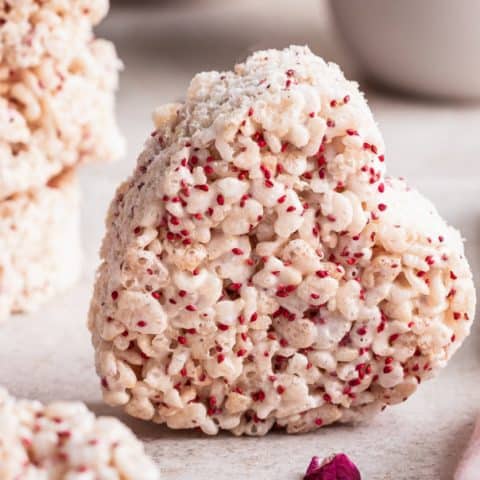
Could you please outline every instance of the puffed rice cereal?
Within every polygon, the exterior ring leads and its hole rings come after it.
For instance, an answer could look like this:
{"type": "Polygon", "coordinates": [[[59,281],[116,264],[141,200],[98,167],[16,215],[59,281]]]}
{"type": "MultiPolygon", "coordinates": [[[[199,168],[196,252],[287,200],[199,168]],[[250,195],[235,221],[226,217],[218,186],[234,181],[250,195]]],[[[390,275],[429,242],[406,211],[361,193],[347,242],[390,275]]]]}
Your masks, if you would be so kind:
{"type": "Polygon", "coordinates": [[[304,47],[291,47],[282,51],[269,50],[255,53],[231,72],[200,73],[192,80],[185,103],[163,106],[154,113],[156,127],[139,158],[135,172],[118,190],[110,208],[89,320],[105,402],[122,406],[130,415],[178,429],[198,427],[209,435],[224,429],[236,434],[263,435],[276,425],[291,433],[312,431],[330,423],[360,420],[409,397],[422,381],[435,375],[467,336],[473,319],[475,294],[460,235],[441,219],[432,204],[401,181],[385,177],[383,140],[357,84],[346,80],[337,65],[326,63],[304,47]]]}
{"type": "Polygon", "coordinates": [[[8,480],[159,480],[159,474],[154,464],[147,456],[142,445],[128,428],[115,418],[107,417],[97,417],[81,402],[56,402],[45,406],[36,401],[14,399],[5,390],[0,388],[0,479],[8,480]]]}
{"type": "Polygon", "coordinates": [[[93,36],[92,23],[100,20],[108,8],[108,2],[104,0],[89,2],[85,0],[12,1],[0,0],[0,199],[44,184],[67,167],[85,161],[114,159],[123,153],[123,142],[114,119],[114,95],[117,85],[120,62],[111,43],[93,36]]]}
{"type": "Polygon", "coordinates": [[[26,312],[31,311],[55,294],[71,286],[76,280],[80,271],[81,254],[79,228],[79,198],[77,181],[72,171],[68,171],[51,180],[47,186],[14,195],[5,200],[0,201],[0,322],[13,312],[26,312]]]}

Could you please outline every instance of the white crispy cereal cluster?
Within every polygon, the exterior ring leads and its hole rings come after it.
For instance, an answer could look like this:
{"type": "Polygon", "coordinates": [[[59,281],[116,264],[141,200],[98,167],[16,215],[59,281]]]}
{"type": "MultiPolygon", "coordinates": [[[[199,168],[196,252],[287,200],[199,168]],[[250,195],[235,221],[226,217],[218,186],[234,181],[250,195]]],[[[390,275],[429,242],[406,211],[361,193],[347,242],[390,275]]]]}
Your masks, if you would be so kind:
{"type": "Polygon", "coordinates": [[[76,280],[80,272],[81,252],[79,236],[79,198],[77,181],[73,172],[66,172],[51,180],[46,187],[31,190],[27,193],[17,194],[0,203],[0,324],[11,312],[23,312],[33,310],[54,294],[71,286],[76,280]]]}
{"type": "Polygon", "coordinates": [[[111,405],[122,405],[128,414],[175,428],[198,428],[210,435],[224,428],[236,434],[263,435],[276,425],[292,433],[311,431],[328,424],[363,419],[388,405],[403,401],[414,392],[418,384],[444,366],[470,330],[476,298],[460,235],[440,218],[434,207],[422,196],[384,174],[384,144],[369,109],[356,84],[346,80],[336,65],[328,64],[303,47],[290,47],[284,51],[258,51],[231,72],[200,73],[192,80],[185,103],[164,106],[155,112],[156,126],[131,178],[120,186],[110,208],[100,267],[89,317],[104,400],[111,405]]]}
{"type": "Polygon", "coordinates": [[[107,11],[107,0],[88,1],[84,0],[0,0],[0,200],[18,192],[42,185],[65,168],[84,161],[113,159],[123,152],[123,142],[114,119],[114,96],[120,64],[112,43],[93,37],[92,24],[98,22],[107,11]]]}
{"type": "Polygon", "coordinates": [[[128,428],[116,419],[109,417],[96,417],[84,404],[77,402],[57,402],[45,406],[36,401],[14,399],[4,390],[0,388],[0,479],[6,480],[159,480],[159,474],[153,463],[146,455],[142,445],[128,428]]]}

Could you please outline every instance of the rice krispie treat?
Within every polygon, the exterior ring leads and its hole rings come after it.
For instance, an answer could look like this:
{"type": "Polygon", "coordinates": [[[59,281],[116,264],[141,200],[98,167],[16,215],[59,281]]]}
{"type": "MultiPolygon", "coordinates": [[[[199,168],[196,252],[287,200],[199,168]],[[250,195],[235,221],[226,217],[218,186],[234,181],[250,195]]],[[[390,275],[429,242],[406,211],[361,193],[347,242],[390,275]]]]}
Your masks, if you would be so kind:
{"type": "Polygon", "coordinates": [[[25,68],[39,66],[47,56],[62,64],[68,65],[74,57],[92,38],[92,26],[98,24],[107,13],[109,5],[108,0],[0,0],[0,64],[7,65],[11,68],[25,68]]]}
{"type": "Polygon", "coordinates": [[[91,21],[98,21],[105,12],[108,5],[105,1],[45,1],[21,0],[17,2],[0,2],[0,200],[21,191],[42,185],[65,168],[84,161],[114,159],[123,152],[123,142],[114,119],[114,92],[117,87],[119,62],[112,43],[93,37],[91,21]]]}
{"type": "Polygon", "coordinates": [[[115,418],[107,417],[97,417],[80,402],[58,402],[43,406],[39,401],[17,400],[13,398],[4,390],[0,388],[0,479],[8,480],[159,480],[159,474],[154,464],[146,455],[142,445],[128,428],[115,418]]]}
{"type": "Polygon", "coordinates": [[[48,185],[25,193],[16,194],[6,200],[0,201],[0,321],[13,312],[23,312],[32,310],[56,293],[70,287],[76,280],[80,270],[81,253],[79,236],[79,199],[77,180],[72,172],[65,172],[50,181],[48,185]]]}
{"type": "Polygon", "coordinates": [[[263,435],[276,425],[292,433],[311,431],[328,424],[363,419],[410,396],[421,382],[442,368],[470,331],[476,298],[460,235],[442,220],[430,202],[398,180],[388,179],[384,173],[384,144],[369,109],[356,84],[346,81],[338,67],[324,62],[304,47],[291,47],[285,50],[257,52],[230,72],[201,73],[192,80],[185,103],[164,106],[155,112],[156,127],[138,160],[136,171],[118,190],[110,209],[89,320],[105,402],[122,406],[129,414],[176,428],[198,428],[211,435],[224,428],[236,434],[263,435]]]}

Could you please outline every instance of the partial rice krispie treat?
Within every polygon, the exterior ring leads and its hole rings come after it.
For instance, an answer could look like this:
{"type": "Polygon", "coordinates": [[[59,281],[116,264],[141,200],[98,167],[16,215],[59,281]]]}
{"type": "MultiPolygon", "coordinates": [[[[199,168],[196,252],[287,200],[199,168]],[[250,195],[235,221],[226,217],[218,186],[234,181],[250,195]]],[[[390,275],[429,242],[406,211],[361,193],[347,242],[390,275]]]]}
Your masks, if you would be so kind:
{"type": "Polygon", "coordinates": [[[36,401],[14,399],[5,390],[0,388],[0,479],[8,480],[158,480],[160,476],[154,464],[147,456],[142,445],[128,428],[115,418],[109,417],[97,417],[81,402],[56,402],[45,406],[36,401]]]}
{"type": "Polygon", "coordinates": [[[439,371],[468,334],[473,317],[475,294],[460,235],[442,220],[430,202],[398,181],[384,177],[383,141],[367,105],[356,84],[345,80],[337,65],[327,64],[304,47],[291,47],[285,50],[257,52],[229,73],[201,73],[192,80],[185,103],[161,107],[155,114],[156,126],[131,178],[120,186],[110,208],[89,320],[105,402],[123,406],[128,414],[177,428],[200,428],[209,435],[224,429],[240,434],[263,435],[276,425],[292,433],[311,431],[328,424],[364,419],[388,405],[401,402],[413,393],[419,383],[439,371]]]}
{"type": "Polygon", "coordinates": [[[109,5],[108,0],[0,0],[0,64],[7,65],[11,68],[26,68],[40,65],[46,56],[52,58],[58,62],[66,65],[70,63],[72,59],[92,38],[92,26],[98,24],[107,13],[109,5]]]}
{"type": "Polygon", "coordinates": [[[47,186],[35,189],[25,193],[20,193],[0,202],[0,322],[13,312],[26,312],[32,310],[55,294],[71,286],[77,279],[80,271],[81,253],[79,227],[79,194],[76,178],[72,172],[68,171],[51,180],[47,186]]]}
{"type": "MultiPolygon", "coordinates": [[[[86,7],[86,2],[74,1],[74,7],[69,14],[58,14],[54,23],[60,31],[71,32],[70,24],[78,21],[82,36],[69,40],[60,36],[54,51],[61,49],[56,53],[40,49],[39,58],[22,62],[10,59],[15,51],[19,59],[36,51],[36,42],[27,49],[24,40],[4,42],[4,49],[8,43],[10,55],[4,52],[0,67],[0,199],[21,191],[42,185],[65,168],[84,161],[115,159],[122,154],[124,145],[116,124],[114,113],[114,93],[117,87],[120,62],[111,43],[93,37],[90,22],[86,28],[75,13],[86,7]]],[[[0,37],[16,26],[17,17],[26,9],[36,6],[41,12],[35,17],[39,23],[31,27],[33,32],[42,31],[42,25],[46,28],[55,6],[62,12],[71,2],[44,2],[21,1],[10,6],[7,21],[0,29],[0,37]]],[[[100,16],[94,7],[95,18],[100,16]]],[[[46,43],[53,48],[51,41],[46,43]]]]}

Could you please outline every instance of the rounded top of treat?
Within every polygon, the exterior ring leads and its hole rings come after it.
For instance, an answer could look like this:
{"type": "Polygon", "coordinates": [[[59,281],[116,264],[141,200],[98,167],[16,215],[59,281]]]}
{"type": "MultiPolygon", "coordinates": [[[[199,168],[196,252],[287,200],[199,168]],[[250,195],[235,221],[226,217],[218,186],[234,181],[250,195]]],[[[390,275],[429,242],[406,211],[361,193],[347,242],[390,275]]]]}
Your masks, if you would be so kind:
{"type": "Polygon", "coordinates": [[[227,135],[234,135],[235,131],[253,123],[260,125],[277,137],[287,136],[301,147],[303,137],[296,126],[310,116],[334,123],[337,131],[348,128],[362,132],[364,139],[382,149],[382,140],[367,103],[356,82],[346,80],[340,68],[335,63],[328,63],[313,53],[308,47],[292,46],[283,50],[268,50],[255,52],[243,63],[237,64],[232,71],[198,73],[191,82],[187,92],[185,103],[158,108],[154,117],[159,129],[166,127],[167,138],[191,137],[193,147],[203,147],[221,132],[228,131],[227,135]],[[174,135],[168,135],[172,129],[174,135]]]}

